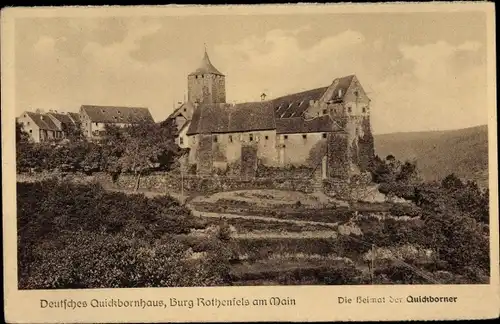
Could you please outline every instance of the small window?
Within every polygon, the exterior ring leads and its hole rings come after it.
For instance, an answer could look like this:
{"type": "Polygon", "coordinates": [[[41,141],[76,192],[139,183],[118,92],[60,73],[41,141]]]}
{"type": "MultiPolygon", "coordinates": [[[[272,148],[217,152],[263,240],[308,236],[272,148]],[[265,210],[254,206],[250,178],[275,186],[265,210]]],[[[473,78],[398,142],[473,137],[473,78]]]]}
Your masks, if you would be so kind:
{"type": "Polygon", "coordinates": [[[232,143],[233,141],[232,135],[229,135],[229,142],[232,143]]]}
{"type": "Polygon", "coordinates": [[[265,140],[268,140],[269,138],[270,137],[266,135],[265,138],[265,140]]]}
{"type": "Polygon", "coordinates": [[[322,138],[327,138],[327,134],[325,133],[323,133],[322,136],[322,138]]]}
{"type": "Polygon", "coordinates": [[[29,133],[32,133],[32,130],[30,128],[29,133]]]}
{"type": "Polygon", "coordinates": [[[98,126],[98,123],[96,121],[95,125],[98,126]]]}
{"type": "Polygon", "coordinates": [[[184,112],[188,111],[186,110],[188,109],[184,108],[184,112]]]}
{"type": "Polygon", "coordinates": [[[364,113],[366,113],[366,109],[364,106],[362,109],[363,114],[364,113]]]}
{"type": "Polygon", "coordinates": [[[303,139],[306,139],[307,137],[306,133],[305,135],[304,133],[302,136],[303,139]]]}
{"type": "Polygon", "coordinates": [[[183,138],[184,137],[180,137],[179,140],[180,144],[182,145],[184,143],[183,138]]]}
{"type": "Polygon", "coordinates": [[[30,122],[28,120],[27,125],[30,125],[30,122]]]}
{"type": "Polygon", "coordinates": [[[325,109],[323,109],[323,115],[327,114],[327,110],[325,109]]]}
{"type": "Polygon", "coordinates": [[[352,108],[350,107],[348,107],[348,112],[351,113],[352,112],[352,108]]]}
{"type": "Polygon", "coordinates": [[[249,141],[252,142],[253,140],[253,134],[250,134],[249,137],[249,141]]]}
{"type": "Polygon", "coordinates": [[[288,139],[288,135],[284,135],[284,138],[285,140],[288,139]]]}
{"type": "Polygon", "coordinates": [[[217,143],[218,141],[217,135],[214,135],[213,140],[214,143],[217,143]]]}

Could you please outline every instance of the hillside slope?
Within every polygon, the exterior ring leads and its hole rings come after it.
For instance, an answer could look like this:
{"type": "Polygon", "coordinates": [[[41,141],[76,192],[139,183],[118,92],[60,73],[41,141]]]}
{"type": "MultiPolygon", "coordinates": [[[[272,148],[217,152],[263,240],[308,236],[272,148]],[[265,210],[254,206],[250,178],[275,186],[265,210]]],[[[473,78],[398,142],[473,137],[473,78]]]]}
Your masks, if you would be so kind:
{"type": "Polygon", "coordinates": [[[477,181],[483,186],[487,186],[488,176],[488,138],[487,125],[463,129],[443,131],[398,133],[375,135],[375,150],[377,155],[384,157],[390,154],[403,161],[407,160],[416,161],[419,169],[424,180],[436,180],[441,179],[450,173],[454,173],[463,178],[477,181]]]}

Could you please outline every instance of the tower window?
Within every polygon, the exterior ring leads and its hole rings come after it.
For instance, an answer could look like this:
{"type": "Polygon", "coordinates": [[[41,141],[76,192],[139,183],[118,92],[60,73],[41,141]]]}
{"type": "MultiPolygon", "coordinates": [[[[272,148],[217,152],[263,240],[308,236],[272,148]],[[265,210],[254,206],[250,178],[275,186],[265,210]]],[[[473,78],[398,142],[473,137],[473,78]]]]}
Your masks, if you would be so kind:
{"type": "Polygon", "coordinates": [[[304,133],[302,136],[303,139],[306,139],[307,137],[306,133],[305,135],[304,133]]]}

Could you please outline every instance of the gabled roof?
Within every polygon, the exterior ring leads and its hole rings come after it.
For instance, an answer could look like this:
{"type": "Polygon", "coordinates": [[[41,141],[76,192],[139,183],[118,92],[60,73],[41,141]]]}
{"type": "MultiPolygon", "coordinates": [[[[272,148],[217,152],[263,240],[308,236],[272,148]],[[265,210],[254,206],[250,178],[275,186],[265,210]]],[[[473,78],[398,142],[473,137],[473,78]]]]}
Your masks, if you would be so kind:
{"type": "Polygon", "coordinates": [[[199,67],[193,72],[188,75],[212,74],[223,76],[224,76],[222,73],[213,66],[206,51],[207,50],[205,50],[203,59],[202,60],[199,67]]]}
{"type": "Polygon", "coordinates": [[[356,76],[352,75],[350,75],[334,80],[333,96],[329,99],[334,101],[335,102],[341,102],[346,92],[351,84],[353,79],[356,76]]]}
{"type": "Polygon", "coordinates": [[[341,127],[331,119],[329,115],[325,115],[307,120],[302,117],[282,118],[276,119],[276,130],[277,134],[302,133],[325,132],[331,132],[342,131],[341,127]]]}
{"type": "Polygon", "coordinates": [[[126,107],[108,106],[104,106],[82,105],[81,108],[89,117],[92,122],[111,123],[124,123],[128,124],[137,123],[153,123],[154,121],[148,109],[149,108],[135,107],[126,107]]]}
{"type": "Polygon", "coordinates": [[[77,113],[71,112],[66,113],[69,115],[72,120],[76,123],[80,122],[80,115],[77,113]]]}
{"type": "Polygon", "coordinates": [[[305,121],[303,114],[310,105],[310,101],[332,100],[334,104],[341,104],[348,89],[353,81],[354,75],[344,77],[335,79],[330,86],[318,88],[280,97],[267,101],[238,104],[234,105],[224,104],[202,104],[195,109],[187,135],[192,135],[202,133],[213,133],[242,132],[275,129],[279,133],[297,133],[341,131],[343,129],[327,115],[305,121]]]}
{"type": "Polygon", "coordinates": [[[193,108],[194,108],[192,103],[188,102],[185,102],[179,107],[174,110],[169,117],[170,118],[174,118],[179,116],[180,115],[181,115],[187,118],[185,115],[184,109],[193,108]]]}
{"type": "Polygon", "coordinates": [[[284,96],[271,100],[275,110],[275,116],[278,118],[284,118],[297,117],[301,116],[304,111],[308,108],[311,100],[318,101],[329,87],[323,87],[319,88],[310,90],[284,96]]]}
{"type": "Polygon", "coordinates": [[[63,114],[58,113],[50,112],[47,114],[50,115],[60,122],[64,124],[73,124],[72,120],[69,115],[63,114]]]}
{"type": "Polygon", "coordinates": [[[191,135],[203,133],[216,133],[239,132],[262,130],[268,130],[275,129],[274,114],[272,105],[268,102],[252,102],[233,105],[229,104],[209,104],[201,105],[195,109],[190,126],[186,135],[191,135]]]}
{"type": "Polygon", "coordinates": [[[26,112],[26,113],[40,129],[46,130],[57,131],[61,131],[61,129],[57,127],[57,125],[52,121],[50,117],[44,114],[32,112],[26,112]]]}

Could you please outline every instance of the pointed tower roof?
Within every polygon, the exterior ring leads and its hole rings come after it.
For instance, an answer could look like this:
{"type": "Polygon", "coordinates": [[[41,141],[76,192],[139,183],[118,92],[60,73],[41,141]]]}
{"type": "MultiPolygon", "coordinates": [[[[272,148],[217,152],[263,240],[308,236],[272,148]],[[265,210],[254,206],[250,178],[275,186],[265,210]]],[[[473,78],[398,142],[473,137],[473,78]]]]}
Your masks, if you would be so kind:
{"type": "Polygon", "coordinates": [[[214,67],[211,62],[207,53],[206,49],[205,48],[204,56],[198,69],[195,71],[189,74],[189,75],[210,74],[214,74],[224,76],[221,72],[214,67]]]}

